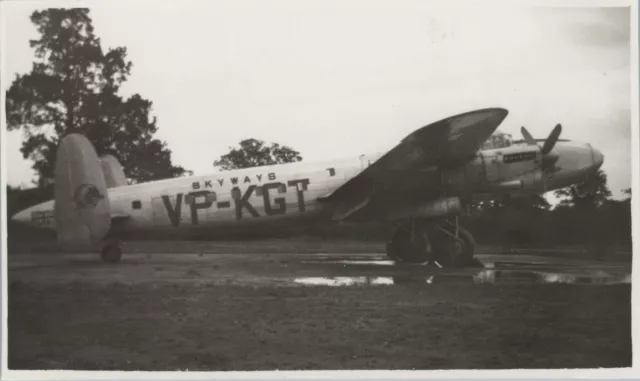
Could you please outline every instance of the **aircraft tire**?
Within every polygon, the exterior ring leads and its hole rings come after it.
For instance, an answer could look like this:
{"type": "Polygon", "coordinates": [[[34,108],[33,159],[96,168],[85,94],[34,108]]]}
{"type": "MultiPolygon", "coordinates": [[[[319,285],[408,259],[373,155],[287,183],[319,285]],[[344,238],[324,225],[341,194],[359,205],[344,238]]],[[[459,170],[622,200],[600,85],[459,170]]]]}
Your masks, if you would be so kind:
{"type": "Polygon", "coordinates": [[[428,260],[428,254],[425,245],[422,241],[414,242],[411,241],[410,233],[399,228],[394,234],[391,242],[387,244],[387,254],[390,259],[400,262],[415,263],[421,263],[428,260]]]}
{"type": "Polygon", "coordinates": [[[386,253],[388,258],[392,260],[397,261],[399,260],[398,254],[395,245],[392,243],[394,242],[388,242],[386,245],[386,253]]]}
{"type": "Polygon", "coordinates": [[[474,259],[475,249],[475,240],[469,231],[459,226],[457,238],[451,235],[444,233],[437,233],[432,239],[436,261],[444,267],[464,267],[475,266],[477,261],[474,259]]]}
{"type": "Polygon", "coordinates": [[[476,259],[475,261],[474,257],[475,253],[475,248],[476,244],[473,235],[467,230],[459,226],[458,233],[458,237],[463,241],[464,245],[464,250],[462,255],[459,259],[458,266],[469,266],[475,264],[476,259]]]}
{"type": "Polygon", "coordinates": [[[122,257],[122,250],[118,245],[114,244],[109,244],[104,247],[101,252],[101,257],[102,261],[109,263],[116,263],[120,261],[122,257]]]}
{"type": "Polygon", "coordinates": [[[436,237],[432,238],[434,250],[435,259],[439,264],[445,268],[450,268],[459,267],[465,252],[465,243],[462,239],[456,238],[445,233],[441,233],[436,237]]]}

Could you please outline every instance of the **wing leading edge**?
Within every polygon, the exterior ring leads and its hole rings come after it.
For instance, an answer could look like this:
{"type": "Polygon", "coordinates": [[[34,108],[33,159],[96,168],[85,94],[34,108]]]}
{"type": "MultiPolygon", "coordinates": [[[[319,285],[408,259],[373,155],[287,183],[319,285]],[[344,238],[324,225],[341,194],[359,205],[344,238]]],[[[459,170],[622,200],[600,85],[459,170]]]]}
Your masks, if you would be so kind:
{"type": "Polygon", "coordinates": [[[434,166],[451,166],[463,163],[474,158],[477,152],[507,116],[508,110],[501,108],[487,108],[456,115],[425,126],[411,133],[396,146],[352,179],[323,199],[333,206],[333,220],[343,220],[367,205],[374,193],[381,193],[394,186],[396,181],[416,170],[434,166]]]}

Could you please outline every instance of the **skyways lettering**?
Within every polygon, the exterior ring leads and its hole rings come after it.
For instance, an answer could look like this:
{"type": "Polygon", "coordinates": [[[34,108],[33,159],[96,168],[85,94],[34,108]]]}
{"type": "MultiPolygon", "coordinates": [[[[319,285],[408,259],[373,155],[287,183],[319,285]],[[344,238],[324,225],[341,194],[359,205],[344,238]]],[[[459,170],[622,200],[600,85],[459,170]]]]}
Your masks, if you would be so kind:
{"type": "Polygon", "coordinates": [[[261,183],[263,179],[270,181],[276,181],[276,173],[269,173],[265,175],[259,174],[248,176],[240,177],[220,178],[195,182],[192,183],[192,189],[196,190],[214,188],[214,186],[218,186],[222,187],[225,184],[231,183],[232,185],[245,184],[251,184],[252,182],[261,183]]]}
{"type": "MultiPolygon", "coordinates": [[[[258,186],[250,185],[243,191],[237,186],[232,188],[231,193],[236,220],[240,220],[246,217],[256,218],[261,216],[250,202],[253,195],[261,198],[264,206],[264,213],[268,216],[272,216],[286,214],[287,208],[285,197],[272,197],[276,194],[283,194],[287,192],[287,188],[294,188],[297,196],[298,212],[306,212],[304,193],[308,190],[309,179],[290,180],[286,184],[279,182],[273,182],[258,186]]],[[[175,227],[179,227],[183,204],[188,205],[190,212],[191,224],[196,225],[200,223],[198,211],[210,209],[215,203],[218,209],[232,208],[231,201],[219,201],[215,192],[207,190],[200,190],[187,193],[178,193],[175,197],[175,201],[171,201],[171,196],[165,195],[161,197],[171,223],[175,227]]]]}
{"type": "Polygon", "coordinates": [[[524,161],[530,161],[535,160],[536,156],[536,152],[521,152],[519,153],[509,154],[503,156],[503,162],[507,164],[512,163],[524,161]]]}

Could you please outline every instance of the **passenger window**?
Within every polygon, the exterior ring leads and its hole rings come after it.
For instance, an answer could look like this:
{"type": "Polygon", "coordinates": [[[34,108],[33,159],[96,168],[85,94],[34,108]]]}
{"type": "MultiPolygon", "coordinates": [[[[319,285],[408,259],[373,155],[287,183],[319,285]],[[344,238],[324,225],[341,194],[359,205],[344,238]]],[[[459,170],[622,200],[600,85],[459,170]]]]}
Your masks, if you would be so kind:
{"type": "Polygon", "coordinates": [[[136,200],[132,202],[132,209],[139,210],[137,209],[141,209],[141,201],[137,200],[136,200]]]}
{"type": "Polygon", "coordinates": [[[239,188],[235,188],[231,190],[231,195],[233,199],[240,199],[241,197],[240,191],[239,188]]]}

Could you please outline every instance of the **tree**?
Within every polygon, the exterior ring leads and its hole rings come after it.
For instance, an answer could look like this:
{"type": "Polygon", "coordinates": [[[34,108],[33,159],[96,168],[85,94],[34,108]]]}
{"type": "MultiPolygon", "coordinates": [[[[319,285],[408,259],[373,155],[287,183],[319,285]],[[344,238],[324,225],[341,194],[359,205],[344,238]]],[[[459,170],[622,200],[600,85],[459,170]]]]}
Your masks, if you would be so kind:
{"type": "Polygon", "coordinates": [[[268,147],[264,141],[255,139],[244,139],[239,144],[240,148],[234,148],[230,147],[230,152],[220,157],[219,160],[214,161],[214,166],[218,167],[222,170],[228,170],[253,167],[288,163],[301,161],[302,159],[299,152],[287,146],[281,146],[275,142],[268,147]]]}
{"type": "Polygon", "coordinates": [[[607,185],[607,176],[602,170],[598,170],[594,175],[589,176],[586,180],[568,187],[557,190],[555,193],[556,197],[562,198],[561,205],[571,206],[578,208],[588,208],[597,207],[603,205],[607,198],[611,196],[611,192],[607,185]]]}
{"type": "Polygon", "coordinates": [[[23,189],[7,185],[6,188],[7,207],[6,212],[9,218],[16,213],[26,208],[52,199],[53,195],[53,187],[47,187],[23,189]]]}
{"type": "Polygon", "coordinates": [[[544,195],[535,194],[535,195],[526,196],[522,197],[515,197],[511,199],[507,206],[520,210],[547,210],[550,208],[550,204],[544,196],[544,195]]]}
{"type": "Polygon", "coordinates": [[[127,60],[126,48],[118,47],[105,51],[101,48],[100,39],[96,37],[88,9],[75,8],[71,9],[49,9],[32,13],[31,19],[40,35],[39,39],[29,41],[35,51],[35,59],[30,73],[16,76],[7,94],[6,106],[8,130],[22,129],[25,137],[21,150],[23,157],[34,161],[33,168],[38,174],[38,186],[46,186],[53,181],[57,146],[62,137],[70,133],[82,133],[91,141],[99,155],[111,153],[122,162],[126,176],[134,182],[139,182],[180,176],[186,172],[183,168],[172,164],[170,151],[163,142],[152,137],[157,131],[156,118],[150,116],[152,102],[137,94],[125,99],[117,93],[130,74],[133,63],[127,60]]]}

